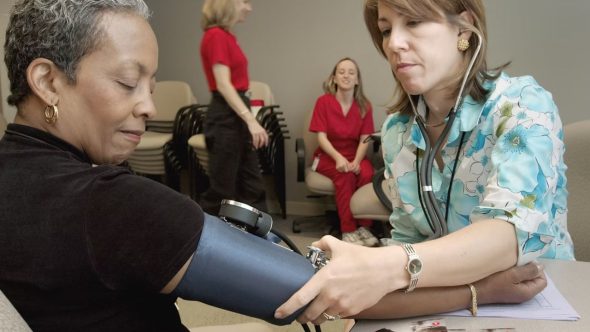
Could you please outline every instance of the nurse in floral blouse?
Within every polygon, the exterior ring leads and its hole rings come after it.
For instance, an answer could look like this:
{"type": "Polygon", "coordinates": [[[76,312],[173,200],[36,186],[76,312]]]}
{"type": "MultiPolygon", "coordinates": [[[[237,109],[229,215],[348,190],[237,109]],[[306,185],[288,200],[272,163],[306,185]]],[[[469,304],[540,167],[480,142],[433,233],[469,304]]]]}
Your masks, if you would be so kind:
{"type": "MultiPolygon", "coordinates": [[[[524,265],[540,257],[573,260],[573,244],[567,229],[567,199],[562,122],[552,96],[531,77],[511,77],[504,71],[506,65],[496,69],[489,69],[486,62],[487,37],[485,11],[481,0],[440,0],[436,1],[382,0],[365,0],[365,21],[377,49],[387,59],[396,82],[392,106],[382,128],[382,141],[385,172],[392,198],[393,211],[391,217],[393,245],[375,249],[351,246],[327,236],[313,244],[331,254],[331,261],[277,311],[278,317],[312,301],[299,320],[317,322],[346,316],[389,318],[447,311],[462,307],[477,312],[477,281],[504,270],[524,265]],[[425,215],[425,198],[420,196],[421,187],[432,192],[448,228],[448,234],[436,239],[425,215]],[[435,151],[431,186],[419,184],[417,169],[424,164],[425,138],[434,143],[441,139],[441,148],[435,151]],[[463,100],[456,105],[464,77],[473,58],[473,69],[467,75],[463,100]],[[471,291],[472,303],[459,293],[443,293],[461,285],[465,293],[471,291]],[[425,135],[418,128],[416,113],[423,119],[425,135]],[[425,292],[432,292],[433,296],[421,297],[425,292]],[[481,51],[477,52],[479,41],[481,35],[481,51]],[[454,121],[450,115],[456,109],[454,121]],[[462,304],[450,304],[459,299],[462,304]]],[[[510,302],[509,292],[491,301],[510,302]]]]}
{"type": "MultiPolygon", "coordinates": [[[[448,209],[447,225],[450,233],[481,221],[506,221],[514,227],[517,243],[519,263],[524,263],[538,257],[566,259],[573,259],[573,245],[567,229],[566,182],[563,155],[564,150],[562,125],[557,108],[549,92],[545,90],[530,76],[512,78],[503,72],[497,78],[484,81],[482,86],[489,93],[486,99],[478,101],[471,96],[466,97],[457,113],[455,121],[433,169],[433,190],[444,211],[448,209]]],[[[420,155],[425,143],[413,116],[404,112],[394,112],[388,116],[382,128],[383,152],[386,176],[392,196],[393,210],[390,220],[393,226],[392,238],[399,243],[415,243],[424,241],[432,232],[424,215],[418,195],[416,176],[416,154],[420,155]]],[[[422,114],[428,113],[426,104],[420,101],[417,111],[422,114]]]]}

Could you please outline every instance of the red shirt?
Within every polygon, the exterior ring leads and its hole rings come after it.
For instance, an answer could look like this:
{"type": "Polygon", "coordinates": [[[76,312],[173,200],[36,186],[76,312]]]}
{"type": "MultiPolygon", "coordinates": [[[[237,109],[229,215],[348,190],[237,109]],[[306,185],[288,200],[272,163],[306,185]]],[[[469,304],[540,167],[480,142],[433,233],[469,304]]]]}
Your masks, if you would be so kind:
{"type": "Polygon", "coordinates": [[[235,89],[239,91],[245,91],[249,88],[248,65],[247,58],[239,46],[237,40],[233,34],[219,27],[213,27],[206,30],[201,41],[200,51],[203,68],[206,75],[210,91],[217,91],[216,82],[213,73],[213,66],[216,64],[222,64],[228,66],[230,70],[231,82],[235,89]]]}
{"type": "MultiPolygon", "coordinates": [[[[314,109],[309,129],[312,132],[322,132],[326,133],[328,139],[335,149],[350,161],[354,159],[359,143],[361,135],[368,135],[374,133],[374,126],[372,114],[372,106],[368,104],[365,116],[362,119],[359,106],[355,100],[345,117],[340,104],[334,95],[330,94],[325,94],[317,99],[314,109]]],[[[323,151],[319,146],[313,156],[316,156],[323,151]]]]}

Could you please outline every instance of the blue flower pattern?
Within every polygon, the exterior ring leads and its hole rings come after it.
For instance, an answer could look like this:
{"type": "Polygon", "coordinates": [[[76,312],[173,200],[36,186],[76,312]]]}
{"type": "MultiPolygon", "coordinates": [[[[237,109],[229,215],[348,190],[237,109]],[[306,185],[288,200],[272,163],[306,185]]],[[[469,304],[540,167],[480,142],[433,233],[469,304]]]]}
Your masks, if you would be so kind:
{"type": "MultiPolygon", "coordinates": [[[[515,224],[519,250],[519,264],[524,264],[539,257],[574,260],[572,240],[567,230],[567,198],[562,125],[557,108],[550,93],[545,90],[530,76],[512,78],[503,72],[498,79],[485,85],[490,92],[488,99],[482,103],[477,103],[469,96],[464,99],[449,135],[449,140],[441,152],[444,164],[442,171],[437,166],[433,167],[433,190],[444,211],[457,149],[463,132],[466,134],[451,192],[448,221],[449,231],[453,232],[479,220],[490,219],[501,219],[515,224]]],[[[423,241],[432,233],[423,213],[418,196],[416,174],[416,151],[424,150],[424,140],[413,117],[396,113],[388,116],[382,128],[382,142],[385,171],[391,193],[393,209],[390,220],[393,227],[392,236],[395,241],[415,243],[423,241]]]]}

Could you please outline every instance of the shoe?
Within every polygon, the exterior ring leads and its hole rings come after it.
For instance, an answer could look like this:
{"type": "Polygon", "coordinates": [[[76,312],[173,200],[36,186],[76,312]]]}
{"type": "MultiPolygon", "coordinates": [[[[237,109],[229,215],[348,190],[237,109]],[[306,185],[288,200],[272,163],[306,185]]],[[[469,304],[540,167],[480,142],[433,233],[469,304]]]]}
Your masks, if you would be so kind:
{"type": "Polygon", "coordinates": [[[344,232],[346,233],[342,233],[342,240],[345,242],[362,246],[365,245],[364,241],[360,239],[358,234],[355,232],[344,232]]]}
{"type": "Polygon", "coordinates": [[[355,232],[366,247],[373,247],[378,245],[379,244],[379,240],[372,234],[370,230],[365,227],[359,227],[355,232]]]}

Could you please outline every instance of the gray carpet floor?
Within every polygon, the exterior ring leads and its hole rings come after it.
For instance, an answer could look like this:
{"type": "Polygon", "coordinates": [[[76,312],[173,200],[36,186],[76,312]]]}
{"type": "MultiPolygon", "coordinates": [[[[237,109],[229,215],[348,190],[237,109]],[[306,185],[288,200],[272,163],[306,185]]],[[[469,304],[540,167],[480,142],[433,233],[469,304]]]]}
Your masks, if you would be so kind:
{"type": "MultiPolygon", "coordinates": [[[[237,314],[210,306],[199,302],[179,300],[178,304],[182,321],[185,326],[190,327],[217,325],[235,324],[260,320],[237,314]]],[[[274,222],[273,228],[277,229],[291,239],[303,253],[307,252],[307,246],[328,232],[329,228],[320,223],[305,225],[302,229],[301,233],[294,234],[291,230],[292,221],[296,217],[290,216],[286,219],[283,219],[279,216],[273,216],[274,222]]],[[[321,328],[323,332],[340,332],[344,330],[345,320],[322,323],[321,328]]],[[[294,322],[290,325],[284,326],[273,326],[273,330],[280,332],[299,332],[304,330],[299,323],[294,322]]]]}

